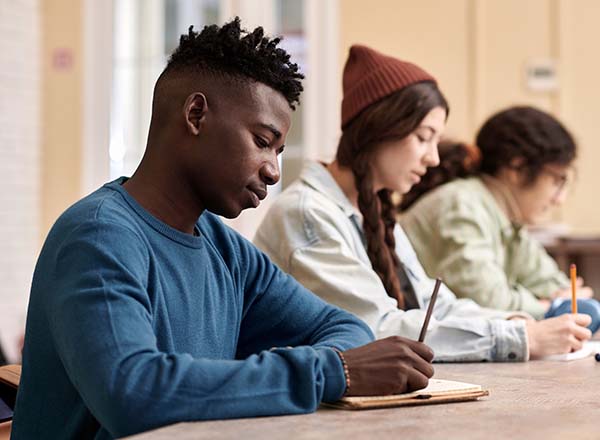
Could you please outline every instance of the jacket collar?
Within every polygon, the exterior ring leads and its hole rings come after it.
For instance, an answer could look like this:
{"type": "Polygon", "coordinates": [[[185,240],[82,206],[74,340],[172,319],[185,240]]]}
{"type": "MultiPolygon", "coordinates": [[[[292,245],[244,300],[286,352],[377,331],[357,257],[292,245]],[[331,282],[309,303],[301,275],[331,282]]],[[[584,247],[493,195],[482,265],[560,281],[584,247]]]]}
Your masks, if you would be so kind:
{"type": "Polygon", "coordinates": [[[331,174],[322,163],[314,162],[309,162],[304,167],[300,176],[300,180],[317,191],[323,194],[337,205],[344,213],[348,217],[357,216],[360,220],[363,217],[357,211],[346,196],[331,174]]]}
{"type": "Polygon", "coordinates": [[[488,190],[503,215],[500,217],[502,218],[503,228],[512,228],[518,233],[523,226],[522,213],[514,196],[510,189],[505,184],[495,177],[488,175],[481,175],[481,181],[488,190]]]}

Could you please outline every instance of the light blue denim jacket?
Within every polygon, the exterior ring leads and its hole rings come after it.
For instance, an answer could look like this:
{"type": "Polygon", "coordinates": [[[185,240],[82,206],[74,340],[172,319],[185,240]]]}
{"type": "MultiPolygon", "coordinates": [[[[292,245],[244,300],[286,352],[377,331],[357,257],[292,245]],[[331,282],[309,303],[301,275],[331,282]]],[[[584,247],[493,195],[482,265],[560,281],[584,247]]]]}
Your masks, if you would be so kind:
{"type": "MultiPolygon", "coordinates": [[[[308,163],[299,179],[276,199],[259,228],[254,239],[255,244],[269,255],[274,262],[323,299],[353,313],[365,321],[379,338],[396,335],[417,339],[435,281],[427,276],[403,230],[398,225],[395,232],[397,254],[404,264],[421,308],[405,311],[398,309],[396,300],[388,296],[382,282],[373,269],[365,249],[361,215],[352,205],[325,167],[317,163],[308,163]]],[[[481,361],[524,361],[529,359],[525,322],[521,320],[506,320],[510,313],[483,308],[469,299],[459,299],[443,284],[440,289],[425,341],[435,352],[435,361],[442,362],[481,361]]]]}

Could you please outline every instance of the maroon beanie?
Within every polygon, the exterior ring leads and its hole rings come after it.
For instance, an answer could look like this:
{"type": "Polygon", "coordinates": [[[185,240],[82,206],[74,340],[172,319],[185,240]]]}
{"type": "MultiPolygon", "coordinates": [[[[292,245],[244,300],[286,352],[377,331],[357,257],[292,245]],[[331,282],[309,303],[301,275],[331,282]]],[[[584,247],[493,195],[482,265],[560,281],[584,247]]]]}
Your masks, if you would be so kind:
{"type": "Polygon", "coordinates": [[[388,56],[362,45],[353,45],[350,49],[349,56],[344,68],[343,77],[342,128],[346,125],[363,110],[370,105],[395,92],[411,84],[426,81],[436,82],[435,78],[416,65],[388,56]]]}

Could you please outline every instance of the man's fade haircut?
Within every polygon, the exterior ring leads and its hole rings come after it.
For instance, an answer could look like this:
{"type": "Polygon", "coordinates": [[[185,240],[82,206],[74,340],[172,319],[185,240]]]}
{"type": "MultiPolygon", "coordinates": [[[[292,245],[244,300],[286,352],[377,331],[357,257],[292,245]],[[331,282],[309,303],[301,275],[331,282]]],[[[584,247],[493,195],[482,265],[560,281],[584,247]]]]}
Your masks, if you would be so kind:
{"type": "Polygon", "coordinates": [[[229,76],[242,81],[250,79],[264,84],[281,93],[286,99],[293,111],[299,103],[299,97],[303,89],[301,81],[304,77],[297,64],[290,61],[290,56],[284,49],[277,47],[282,37],[270,38],[266,36],[262,27],[258,27],[251,32],[242,29],[239,17],[236,18],[220,27],[216,25],[206,25],[200,33],[193,31],[193,26],[189,27],[188,33],[181,36],[179,45],[171,55],[162,76],[177,72],[194,71],[202,71],[229,76]]]}

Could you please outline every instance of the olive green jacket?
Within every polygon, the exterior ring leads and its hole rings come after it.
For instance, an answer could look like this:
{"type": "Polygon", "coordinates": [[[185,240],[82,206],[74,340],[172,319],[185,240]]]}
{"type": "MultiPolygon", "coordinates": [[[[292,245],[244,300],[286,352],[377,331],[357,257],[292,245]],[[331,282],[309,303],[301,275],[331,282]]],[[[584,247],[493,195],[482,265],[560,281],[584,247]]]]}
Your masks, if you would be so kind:
{"type": "Polygon", "coordinates": [[[514,219],[514,204],[496,179],[487,176],[455,180],[436,189],[422,197],[401,218],[401,223],[428,275],[432,277],[441,277],[457,296],[472,299],[483,306],[496,309],[528,312],[537,319],[544,317],[544,307],[539,303],[538,298],[550,298],[555,291],[569,285],[567,277],[558,268],[555,262],[538,242],[534,240],[522,226],[509,220],[509,215],[514,219]]]}

